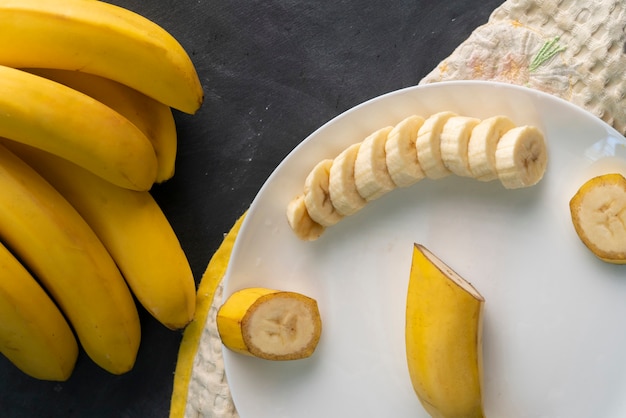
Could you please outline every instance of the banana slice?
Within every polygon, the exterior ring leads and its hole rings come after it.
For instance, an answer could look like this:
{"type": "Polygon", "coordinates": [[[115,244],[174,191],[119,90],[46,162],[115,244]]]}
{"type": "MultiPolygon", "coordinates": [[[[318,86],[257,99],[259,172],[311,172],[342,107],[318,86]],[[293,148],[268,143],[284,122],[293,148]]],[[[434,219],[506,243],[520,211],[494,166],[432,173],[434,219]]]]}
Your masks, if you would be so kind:
{"type": "Polygon", "coordinates": [[[304,200],[304,195],[300,195],[288,203],[286,214],[288,222],[291,228],[299,239],[306,241],[312,241],[317,239],[321,236],[325,229],[325,227],[312,220],[307,210],[304,200]]]}
{"type": "Polygon", "coordinates": [[[321,317],[315,300],[299,293],[261,288],[246,288],[233,293],[218,310],[216,321],[219,334],[224,345],[235,352],[268,360],[295,360],[310,357],[314,352],[319,341],[322,329],[321,317]]]}
{"type": "Polygon", "coordinates": [[[421,168],[417,156],[417,152],[415,143],[419,129],[424,124],[424,118],[413,115],[399,122],[389,133],[385,146],[387,169],[395,185],[399,187],[407,187],[424,178],[425,174],[421,168]]]}
{"type": "Polygon", "coordinates": [[[396,187],[388,171],[387,167],[385,151],[385,144],[392,127],[390,126],[378,130],[367,137],[362,143],[356,158],[354,171],[355,173],[355,181],[358,193],[367,201],[371,201],[380,197],[396,187]]]}
{"type": "Polygon", "coordinates": [[[453,116],[447,120],[443,127],[440,138],[440,146],[441,158],[445,167],[458,176],[469,177],[473,177],[469,167],[468,156],[468,145],[470,137],[475,126],[479,124],[480,120],[476,118],[464,116],[453,116]]]}
{"type": "Polygon", "coordinates": [[[337,212],[344,216],[352,215],[365,206],[367,202],[358,192],[355,181],[355,164],[357,155],[362,143],[356,143],[347,148],[334,159],[330,169],[329,178],[329,193],[331,202],[337,212]]]}
{"type": "Polygon", "coordinates": [[[305,180],[304,191],[304,200],[309,216],[317,223],[325,227],[332,226],[341,220],[344,217],[336,211],[330,199],[329,192],[329,175],[330,169],[333,163],[333,159],[326,159],[319,162],[311,171],[305,180]]]}
{"type": "Polygon", "coordinates": [[[441,158],[440,141],[440,137],[444,124],[452,117],[457,115],[449,111],[445,111],[434,114],[427,118],[419,130],[416,142],[416,148],[419,163],[427,178],[438,179],[448,176],[451,172],[444,164],[441,158]]]}
{"type": "Polygon", "coordinates": [[[542,132],[537,128],[533,126],[521,126],[512,129],[505,133],[497,144],[495,157],[498,176],[505,188],[512,189],[532,186],[541,180],[545,172],[547,164],[547,148],[542,132]]]}
{"type": "Polygon", "coordinates": [[[505,116],[499,115],[482,120],[473,130],[468,145],[468,158],[469,166],[472,176],[478,180],[483,181],[490,181],[498,178],[495,163],[495,156],[497,143],[504,134],[515,127],[514,121],[505,116]]]}
{"type": "Polygon", "coordinates": [[[581,241],[599,258],[604,261],[616,264],[626,264],[626,179],[620,174],[612,173],[595,177],[587,181],[570,200],[570,208],[573,225],[581,241]]]}

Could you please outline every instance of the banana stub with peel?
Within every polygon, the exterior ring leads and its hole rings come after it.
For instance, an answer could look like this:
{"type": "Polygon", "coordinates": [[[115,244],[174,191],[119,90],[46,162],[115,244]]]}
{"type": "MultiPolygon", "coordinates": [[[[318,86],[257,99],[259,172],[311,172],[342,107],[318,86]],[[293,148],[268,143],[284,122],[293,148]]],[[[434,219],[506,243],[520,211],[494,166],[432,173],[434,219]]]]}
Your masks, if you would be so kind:
{"type": "Polygon", "coordinates": [[[424,409],[434,418],[483,418],[482,385],[482,316],[484,299],[475,288],[422,245],[414,245],[407,296],[405,334],[407,362],[412,385],[424,409]]]}
{"type": "Polygon", "coordinates": [[[246,288],[233,293],[218,310],[216,322],[221,341],[226,347],[235,352],[268,360],[295,360],[310,357],[316,349],[322,331],[322,323],[316,300],[299,293],[263,288],[246,288]]]}
{"type": "Polygon", "coordinates": [[[593,177],[583,184],[569,202],[572,221],[577,234],[581,240],[591,252],[603,261],[615,264],[626,264],[626,178],[616,172],[593,177]]]}

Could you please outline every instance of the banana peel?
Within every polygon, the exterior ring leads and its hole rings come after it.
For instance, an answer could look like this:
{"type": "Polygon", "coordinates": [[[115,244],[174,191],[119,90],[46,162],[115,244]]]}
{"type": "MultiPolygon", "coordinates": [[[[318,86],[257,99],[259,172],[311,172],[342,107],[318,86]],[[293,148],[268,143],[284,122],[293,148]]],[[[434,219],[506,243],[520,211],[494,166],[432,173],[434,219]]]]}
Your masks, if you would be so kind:
{"type": "Polygon", "coordinates": [[[201,279],[197,292],[195,317],[185,329],[179,350],[175,371],[172,395],[170,405],[170,418],[179,418],[184,417],[187,403],[190,382],[194,364],[194,360],[199,347],[201,338],[209,312],[216,290],[226,271],[235,241],[247,212],[235,222],[217,250],[212,257],[201,279]]]}
{"type": "Polygon", "coordinates": [[[414,244],[406,306],[406,353],[409,372],[413,387],[424,409],[434,418],[483,418],[482,387],[482,315],[484,299],[472,285],[462,278],[422,245],[414,244]]]}

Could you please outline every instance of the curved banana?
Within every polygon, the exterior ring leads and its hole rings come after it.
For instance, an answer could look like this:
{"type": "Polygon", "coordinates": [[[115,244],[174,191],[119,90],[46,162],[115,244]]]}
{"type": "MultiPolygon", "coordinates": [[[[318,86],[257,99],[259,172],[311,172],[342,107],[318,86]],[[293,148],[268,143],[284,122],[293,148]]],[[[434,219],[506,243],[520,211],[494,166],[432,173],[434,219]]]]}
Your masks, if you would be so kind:
{"type": "Polygon", "coordinates": [[[319,162],[311,171],[305,180],[304,191],[304,200],[309,216],[317,223],[325,227],[332,226],[341,220],[343,216],[337,212],[330,200],[329,193],[329,180],[330,170],[334,160],[326,159],[319,162]]]}
{"type": "Polygon", "coordinates": [[[367,201],[371,201],[376,199],[393,190],[396,186],[391,177],[387,169],[385,150],[385,144],[389,134],[393,127],[389,126],[374,132],[363,140],[357,154],[354,170],[355,183],[359,194],[367,201]]]}
{"type": "Polygon", "coordinates": [[[58,82],[81,92],[105,104],[125,117],[143,132],[152,144],[156,155],[157,165],[156,182],[160,183],[171,178],[174,174],[177,149],[177,133],[175,121],[171,108],[137,91],[115,81],[83,72],[43,68],[39,69],[26,69],[27,72],[58,82]]]}
{"type": "Polygon", "coordinates": [[[512,189],[532,186],[541,180],[545,172],[547,164],[547,147],[544,140],[544,136],[538,128],[533,126],[520,126],[510,130],[503,135],[497,145],[495,157],[498,177],[505,188],[512,189]]]}
{"type": "Polygon", "coordinates": [[[316,300],[299,293],[262,288],[244,288],[230,295],[218,311],[216,321],[219,334],[224,345],[235,352],[269,360],[295,360],[310,357],[316,349],[322,330],[322,324],[316,300]]]}
{"type": "Polygon", "coordinates": [[[0,5],[0,19],[2,26],[0,33],[0,64],[17,68],[53,68],[80,71],[112,79],[135,89],[167,105],[187,113],[194,113],[201,105],[203,98],[202,87],[193,64],[186,52],[173,36],[157,24],[129,10],[105,2],[86,0],[1,0],[0,5]]]}
{"type": "Polygon", "coordinates": [[[482,391],[482,315],[484,300],[472,285],[459,276],[423,246],[416,244],[414,248],[407,296],[406,315],[406,351],[408,368],[413,387],[424,408],[433,418],[483,418],[482,391]]]}
{"type": "Polygon", "coordinates": [[[417,153],[416,144],[417,134],[424,121],[422,117],[415,115],[411,115],[400,122],[389,132],[385,147],[387,169],[395,185],[399,187],[407,187],[426,177],[417,158],[417,153]]]}
{"type": "Polygon", "coordinates": [[[142,192],[125,189],[111,184],[75,165],[48,153],[20,144],[6,143],[7,147],[25,161],[50,183],[72,204],[93,230],[109,252],[116,263],[135,297],[154,318],[170,329],[182,329],[193,319],[196,305],[195,283],[190,265],[175,233],[167,219],[149,192],[142,192]]]}
{"type": "Polygon", "coordinates": [[[440,148],[441,156],[444,166],[453,173],[459,176],[466,177],[473,177],[469,167],[468,156],[468,145],[470,137],[474,128],[481,120],[465,116],[453,116],[447,120],[443,127],[440,137],[440,148]]]}
{"type": "Polygon", "coordinates": [[[78,354],[78,346],[71,329],[57,307],[33,277],[6,247],[0,243],[0,352],[6,357],[20,370],[30,376],[41,380],[64,381],[69,378],[74,368],[78,354]]]}
{"type": "Polygon", "coordinates": [[[132,296],[112,258],[96,235],[74,208],[47,182],[34,170],[5,147],[0,146],[0,225],[0,238],[34,274],[58,305],[75,331],[82,346],[90,358],[101,367],[114,374],[120,374],[128,371],[133,367],[140,341],[140,325],[138,313],[132,296]]]}
{"type": "Polygon", "coordinates": [[[315,240],[321,236],[325,230],[325,227],[314,221],[310,216],[307,210],[303,195],[299,195],[288,203],[286,212],[288,224],[297,237],[305,241],[311,241],[315,240]]]}
{"type": "Polygon", "coordinates": [[[496,180],[498,176],[495,164],[495,158],[497,143],[504,134],[515,127],[514,121],[505,116],[499,115],[482,120],[479,124],[474,127],[468,145],[468,162],[472,176],[478,180],[483,181],[489,181],[496,180]]]}
{"type": "Polygon", "coordinates": [[[157,162],[154,150],[150,142],[142,132],[127,119],[107,106],[84,94],[53,81],[17,69],[0,66],[0,136],[37,147],[69,160],[117,185],[138,190],[149,190],[156,178],[157,162]]]}
{"type": "Polygon", "coordinates": [[[444,111],[432,115],[427,118],[419,129],[416,141],[416,147],[419,164],[426,176],[431,179],[439,179],[447,176],[451,174],[450,170],[445,166],[441,158],[440,137],[444,124],[452,117],[457,115],[453,112],[448,111],[444,111]]]}
{"type": "Polygon", "coordinates": [[[336,212],[343,216],[348,216],[353,214],[365,206],[367,202],[359,193],[356,187],[355,177],[354,173],[356,158],[362,143],[357,143],[348,147],[343,151],[333,160],[329,173],[329,194],[330,200],[336,212]]]}

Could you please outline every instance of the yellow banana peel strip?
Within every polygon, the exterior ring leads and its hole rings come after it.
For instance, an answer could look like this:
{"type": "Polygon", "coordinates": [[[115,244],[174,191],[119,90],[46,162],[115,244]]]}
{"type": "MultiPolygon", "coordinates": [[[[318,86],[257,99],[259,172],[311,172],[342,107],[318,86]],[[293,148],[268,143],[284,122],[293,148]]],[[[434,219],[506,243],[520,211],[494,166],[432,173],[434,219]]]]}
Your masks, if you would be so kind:
{"type": "Polygon", "coordinates": [[[170,409],[170,418],[180,418],[184,417],[187,401],[189,384],[192,374],[194,359],[196,355],[215,292],[226,271],[232,250],[241,225],[247,212],[236,221],[218,249],[212,257],[202,277],[197,291],[196,312],[195,318],[185,329],[179,351],[175,373],[173,390],[170,409]]]}

